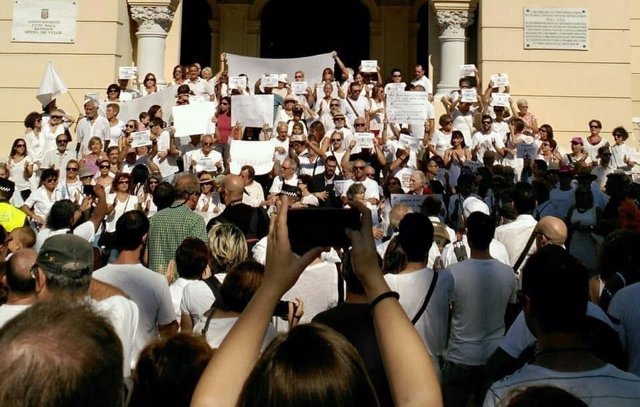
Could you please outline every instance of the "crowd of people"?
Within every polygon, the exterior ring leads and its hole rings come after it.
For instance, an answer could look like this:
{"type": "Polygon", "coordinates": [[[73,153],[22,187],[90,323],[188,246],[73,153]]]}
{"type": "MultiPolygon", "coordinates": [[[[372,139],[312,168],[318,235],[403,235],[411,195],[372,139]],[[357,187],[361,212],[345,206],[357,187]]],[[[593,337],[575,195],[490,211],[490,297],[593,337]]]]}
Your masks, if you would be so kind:
{"type": "Polygon", "coordinates": [[[0,322],[0,405],[208,406],[263,405],[498,406],[564,405],[571,406],[640,406],[640,256],[640,182],[635,173],[637,151],[627,143],[629,132],[622,126],[612,128],[611,137],[601,134],[604,124],[593,118],[584,134],[574,136],[565,150],[554,138],[553,127],[534,115],[523,98],[506,106],[493,96],[512,89],[480,84],[480,73],[459,79],[459,89],[440,98],[446,113],[436,119],[432,85],[421,65],[415,67],[413,78],[404,80],[401,69],[392,69],[386,82],[380,73],[350,69],[333,53],[342,80],[327,66],[320,83],[294,88],[291,82],[304,82],[304,72],[297,70],[292,81],[280,74],[277,87],[264,86],[260,80],[235,89],[229,86],[225,54],[220,55],[220,72],[196,64],[174,68],[175,105],[214,101],[213,133],[177,138],[170,113],[152,104],[135,119],[119,120],[121,104],[162,91],[153,73],[146,74],[139,90],[122,80],[107,87],[106,100],[85,99],[83,116],[77,119],[52,103],[25,116],[25,135],[14,139],[7,162],[0,165],[0,256],[2,263],[0,322]],[[291,210],[357,209],[361,227],[345,230],[350,245],[292,253],[287,219],[291,210]],[[230,122],[234,94],[273,94],[273,121],[258,129],[230,122]],[[234,174],[230,147],[236,140],[267,141],[273,150],[273,168],[263,175],[247,164],[234,174]],[[419,92],[426,102],[426,119],[394,124],[387,116],[387,98],[401,92],[419,92]],[[150,145],[132,147],[132,133],[149,129],[150,145]],[[476,89],[477,100],[467,101],[468,89],[476,89]]]}

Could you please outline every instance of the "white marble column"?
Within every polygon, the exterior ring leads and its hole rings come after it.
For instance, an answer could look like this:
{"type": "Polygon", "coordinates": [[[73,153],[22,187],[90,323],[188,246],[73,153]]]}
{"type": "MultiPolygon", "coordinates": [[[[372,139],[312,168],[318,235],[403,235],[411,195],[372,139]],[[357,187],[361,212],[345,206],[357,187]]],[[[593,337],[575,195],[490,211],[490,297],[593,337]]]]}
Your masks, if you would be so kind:
{"type": "Polygon", "coordinates": [[[135,33],[138,39],[137,48],[137,55],[138,77],[141,82],[147,73],[152,73],[156,75],[157,85],[162,86],[167,85],[164,76],[165,41],[172,24],[178,0],[168,6],[131,6],[130,10],[132,19],[138,23],[138,31],[135,33]]]}
{"type": "Polygon", "coordinates": [[[466,10],[436,10],[437,21],[440,29],[440,34],[439,38],[441,47],[440,56],[441,65],[440,68],[440,79],[436,89],[436,96],[442,96],[447,94],[453,90],[458,89],[459,71],[459,66],[466,63],[466,27],[473,23],[473,14],[466,10]]]}

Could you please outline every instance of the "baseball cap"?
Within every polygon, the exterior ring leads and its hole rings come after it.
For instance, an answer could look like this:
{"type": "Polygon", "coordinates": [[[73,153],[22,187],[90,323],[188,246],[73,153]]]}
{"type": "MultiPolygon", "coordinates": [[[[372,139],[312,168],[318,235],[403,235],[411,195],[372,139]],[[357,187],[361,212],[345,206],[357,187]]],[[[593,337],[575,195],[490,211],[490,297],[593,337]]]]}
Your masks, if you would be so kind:
{"type": "Polygon", "coordinates": [[[36,265],[48,272],[63,275],[72,278],[79,278],[93,271],[94,263],[94,254],[91,244],[86,240],[72,234],[62,234],[48,237],[42,245],[36,261],[36,265]]]}
{"type": "Polygon", "coordinates": [[[0,191],[4,192],[7,196],[11,196],[14,193],[15,189],[15,183],[12,181],[8,179],[0,178],[0,191]]]}

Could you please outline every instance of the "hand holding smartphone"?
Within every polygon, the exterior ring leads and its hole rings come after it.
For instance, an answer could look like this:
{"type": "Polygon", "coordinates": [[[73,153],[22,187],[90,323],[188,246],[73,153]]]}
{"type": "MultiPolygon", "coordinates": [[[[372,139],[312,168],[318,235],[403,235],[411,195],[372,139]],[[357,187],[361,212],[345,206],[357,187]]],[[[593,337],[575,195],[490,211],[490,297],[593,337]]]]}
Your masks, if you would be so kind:
{"type": "Polygon", "coordinates": [[[288,212],[287,223],[291,248],[294,253],[301,255],[315,247],[334,247],[345,248],[350,246],[350,242],[345,233],[347,228],[358,230],[360,229],[360,213],[357,209],[353,208],[338,209],[334,208],[303,208],[297,209],[291,208],[288,212]]]}

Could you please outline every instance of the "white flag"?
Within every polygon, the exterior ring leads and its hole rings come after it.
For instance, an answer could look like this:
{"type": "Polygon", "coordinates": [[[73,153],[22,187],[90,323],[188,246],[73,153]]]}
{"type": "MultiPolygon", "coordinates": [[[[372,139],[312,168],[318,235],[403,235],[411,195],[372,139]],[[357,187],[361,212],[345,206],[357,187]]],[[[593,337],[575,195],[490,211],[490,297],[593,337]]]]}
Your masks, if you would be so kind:
{"type": "Polygon", "coordinates": [[[58,96],[67,92],[67,88],[58,74],[52,62],[50,60],[40,85],[38,93],[36,97],[44,107],[45,106],[58,96]]]}

